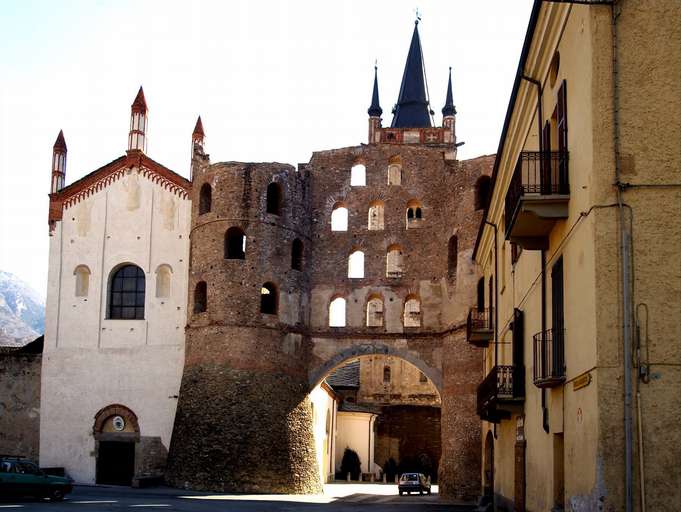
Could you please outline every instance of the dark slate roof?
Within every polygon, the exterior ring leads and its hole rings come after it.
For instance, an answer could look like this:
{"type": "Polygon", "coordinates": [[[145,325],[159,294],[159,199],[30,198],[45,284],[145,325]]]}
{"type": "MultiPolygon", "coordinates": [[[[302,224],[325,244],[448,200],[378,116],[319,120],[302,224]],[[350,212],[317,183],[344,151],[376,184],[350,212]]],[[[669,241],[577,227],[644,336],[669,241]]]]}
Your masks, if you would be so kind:
{"type": "Polygon", "coordinates": [[[326,378],[326,382],[333,388],[339,389],[340,388],[358,388],[360,381],[360,364],[359,359],[352,361],[345,365],[336,369],[326,378]]]}
{"type": "Polygon", "coordinates": [[[377,415],[381,413],[380,408],[367,405],[360,404],[348,402],[346,399],[341,404],[338,410],[342,412],[355,412],[376,414],[377,415]]]}
{"type": "Polygon", "coordinates": [[[418,30],[418,20],[415,25],[405,67],[398,99],[393,111],[392,128],[419,128],[432,126],[428,99],[421,45],[418,30]]]}
{"type": "Polygon", "coordinates": [[[449,79],[447,89],[446,97],[446,101],[442,111],[443,116],[453,116],[457,113],[453,102],[452,86],[451,71],[451,66],[449,69],[449,79]]]}
{"type": "Polygon", "coordinates": [[[368,112],[369,116],[380,117],[382,114],[382,109],[380,106],[378,87],[377,80],[377,66],[375,66],[375,74],[373,87],[372,100],[371,104],[367,112],[368,112]]]}

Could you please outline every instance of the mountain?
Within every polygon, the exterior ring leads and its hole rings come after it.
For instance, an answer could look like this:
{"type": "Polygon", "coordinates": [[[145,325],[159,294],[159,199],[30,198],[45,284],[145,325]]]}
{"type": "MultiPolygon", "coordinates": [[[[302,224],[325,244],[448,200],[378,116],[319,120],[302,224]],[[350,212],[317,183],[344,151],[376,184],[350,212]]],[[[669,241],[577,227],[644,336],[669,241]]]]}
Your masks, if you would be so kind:
{"type": "Polygon", "coordinates": [[[45,303],[42,297],[26,283],[13,274],[0,270],[0,346],[22,345],[34,339],[44,332],[45,303]]]}

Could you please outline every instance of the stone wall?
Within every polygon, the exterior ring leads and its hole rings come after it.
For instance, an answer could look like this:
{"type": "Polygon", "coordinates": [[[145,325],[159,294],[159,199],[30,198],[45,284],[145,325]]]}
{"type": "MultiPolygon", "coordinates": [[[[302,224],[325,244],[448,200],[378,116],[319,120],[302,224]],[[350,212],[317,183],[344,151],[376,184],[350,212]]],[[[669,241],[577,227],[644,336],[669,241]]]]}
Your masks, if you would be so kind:
{"type": "Polygon", "coordinates": [[[0,453],[5,454],[24,456],[37,461],[39,453],[40,409],[40,385],[42,358],[42,354],[22,354],[14,350],[0,353],[0,453]]]}

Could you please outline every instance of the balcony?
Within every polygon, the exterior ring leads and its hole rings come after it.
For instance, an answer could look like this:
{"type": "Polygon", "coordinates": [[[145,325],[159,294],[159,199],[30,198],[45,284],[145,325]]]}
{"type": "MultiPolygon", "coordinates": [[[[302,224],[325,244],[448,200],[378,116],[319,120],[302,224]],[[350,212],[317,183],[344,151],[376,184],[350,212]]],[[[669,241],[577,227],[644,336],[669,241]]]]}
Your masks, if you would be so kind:
{"type": "Polygon", "coordinates": [[[512,412],[520,409],[524,401],[524,366],[495,366],[477,388],[477,412],[482,420],[497,423],[505,419],[510,419],[512,412]]]}
{"type": "Polygon", "coordinates": [[[485,309],[471,308],[467,318],[467,342],[477,347],[486,348],[494,336],[493,327],[493,309],[485,309]]]}
{"type": "Polygon", "coordinates": [[[564,329],[550,329],[538,333],[533,336],[533,357],[534,361],[533,374],[533,383],[540,388],[552,387],[561,385],[565,380],[564,337],[564,329]]]}
{"type": "Polygon", "coordinates": [[[547,237],[557,220],[567,218],[568,214],[569,189],[568,174],[568,152],[521,152],[505,200],[506,238],[526,249],[544,249],[548,247],[547,237]]]}

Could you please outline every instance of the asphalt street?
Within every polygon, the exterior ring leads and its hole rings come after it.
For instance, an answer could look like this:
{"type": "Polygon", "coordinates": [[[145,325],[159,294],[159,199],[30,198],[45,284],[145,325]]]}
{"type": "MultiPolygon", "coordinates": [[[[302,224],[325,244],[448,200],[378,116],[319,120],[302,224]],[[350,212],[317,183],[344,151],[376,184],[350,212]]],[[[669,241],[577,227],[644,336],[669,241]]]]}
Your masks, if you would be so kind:
{"type": "Polygon", "coordinates": [[[345,511],[369,509],[373,512],[392,511],[397,506],[399,512],[424,511],[432,512],[471,511],[472,507],[462,504],[443,502],[437,497],[435,485],[431,496],[399,496],[395,485],[371,484],[332,484],[325,486],[325,495],[302,496],[288,495],[230,495],[199,493],[167,488],[134,489],[123,487],[95,486],[78,486],[61,502],[50,502],[46,500],[6,498],[0,498],[0,512],[15,510],[19,512],[29,511],[56,512],[120,512],[125,509],[131,512],[138,509],[171,509],[175,511],[200,512],[205,511],[236,512],[259,512],[264,511],[287,512],[345,511]]]}

